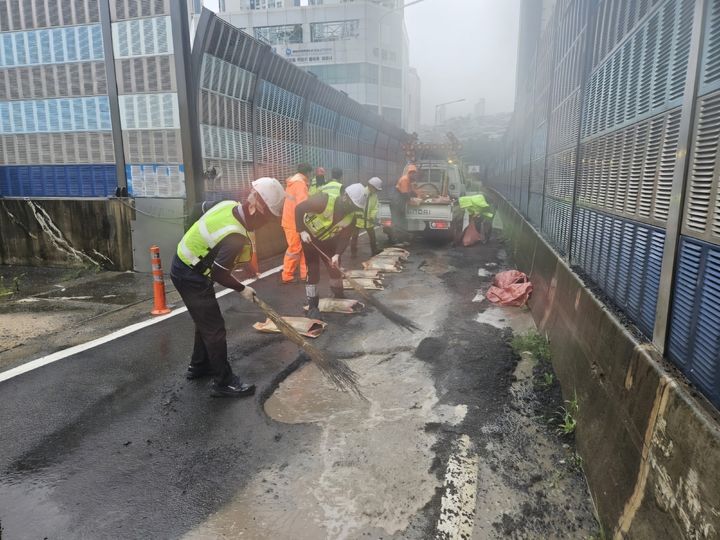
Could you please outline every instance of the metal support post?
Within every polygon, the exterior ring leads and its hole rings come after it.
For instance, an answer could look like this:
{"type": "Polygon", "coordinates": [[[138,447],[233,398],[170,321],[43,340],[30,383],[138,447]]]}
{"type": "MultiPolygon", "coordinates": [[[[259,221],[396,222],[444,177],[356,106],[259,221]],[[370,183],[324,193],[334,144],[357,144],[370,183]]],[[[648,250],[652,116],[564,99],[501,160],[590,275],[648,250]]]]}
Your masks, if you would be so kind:
{"type": "Polygon", "coordinates": [[[704,29],[708,6],[707,0],[696,0],[694,8],[692,32],[681,117],[668,218],[667,222],[658,295],[656,306],[653,336],[653,344],[664,355],[669,331],[669,320],[672,302],[673,291],[672,291],[677,262],[677,255],[682,227],[682,220],[685,203],[686,188],[690,162],[690,155],[700,72],[704,29]]]}
{"type": "Polygon", "coordinates": [[[106,72],[112,135],[116,168],[117,184],[119,188],[127,188],[127,182],[126,169],[120,112],[119,100],[112,35],[112,27],[109,0],[100,0],[99,5],[99,10],[103,41],[105,68],[106,72]]]}
{"type": "Polygon", "coordinates": [[[186,208],[188,215],[195,204],[204,200],[204,187],[202,177],[202,161],[197,106],[197,90],[201,81],[193,79],[193,72],[191,68],[191,48],[189,24],[187,6],[181,2],[170,2],[170,12],[179,110],[181,143],[186,189],[186,208]]]}

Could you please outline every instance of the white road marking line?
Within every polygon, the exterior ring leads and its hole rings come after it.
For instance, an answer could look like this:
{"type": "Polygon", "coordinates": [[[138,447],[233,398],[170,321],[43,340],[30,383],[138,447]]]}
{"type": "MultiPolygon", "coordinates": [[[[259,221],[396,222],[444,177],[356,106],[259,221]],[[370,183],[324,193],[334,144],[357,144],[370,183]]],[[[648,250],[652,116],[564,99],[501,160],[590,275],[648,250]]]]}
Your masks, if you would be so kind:
{"type": "MultiPolygon", "coordinates": [[[[31,361],[12,369],[0,373],[0,383],[57,361],[104,344],[128,335],[188,311],[186,307],[181,307],[164,316],[160,316],[140,322],[91,341],[71,347],[31,361]]],[[[279,272],[283,269],[283,264],[260,274],[256,278],[243,281],[243,285],[249,285],[261,279],[279,272]]],[[[216,294],[217,299],[235,291],[231,289],[224,289],[216,294]]],[[[359,236],[366,234],[364,230],[359,236]]]]}
{"type": "Polygon", "coordinates": [[[462,435],[457,442],[457,451],[449,457],[444,484],[444,492],[441,504],[441,513],[438,521],[436,538],[446,540],[467,539],[471,538],[474,525],[478,467],[478,458],[476,454],[471,452],[471,443],[468,435],[462,435]]]}
{"type": "MultiPolygon", "coordinates": [[[[12,369],[0,373],[0,383],[28,372],[76,354],[99,346],[128,335],[150,326],[154,325],[173,317],[187,312],[187,307],[181,307],[168,314],[143,321],[114,332],[100,338],[59,351],[31,361],[12,369]]],[[[243,281],[243,285],[248,285],[282,270],[284,266],[280,265],[260,274],[256,278],[243,281]]],[[[217,299],[223,297],[235,291],[231,289],[224,289],[216,294],[217,299]]]]}

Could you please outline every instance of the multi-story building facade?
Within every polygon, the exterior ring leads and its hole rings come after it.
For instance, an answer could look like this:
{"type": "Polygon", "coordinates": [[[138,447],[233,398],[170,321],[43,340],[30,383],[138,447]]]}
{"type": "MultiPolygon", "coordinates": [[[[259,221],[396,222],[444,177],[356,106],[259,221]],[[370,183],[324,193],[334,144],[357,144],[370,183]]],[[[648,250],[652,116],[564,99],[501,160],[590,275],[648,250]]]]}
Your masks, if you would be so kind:
{"type": "Polygon", "coordinates": [[[350,2],[343,0],[220,0],[218,16],[273,47],[277,54],[314,74],[322,81],[344,92],[370,110],[380,112],[385,119],[409,132],[417,127],[415,105],[420,99],[418,73],[411,73],[409,65],[408,42],[401,3],[395,0],[358,0],[350,2]]]}

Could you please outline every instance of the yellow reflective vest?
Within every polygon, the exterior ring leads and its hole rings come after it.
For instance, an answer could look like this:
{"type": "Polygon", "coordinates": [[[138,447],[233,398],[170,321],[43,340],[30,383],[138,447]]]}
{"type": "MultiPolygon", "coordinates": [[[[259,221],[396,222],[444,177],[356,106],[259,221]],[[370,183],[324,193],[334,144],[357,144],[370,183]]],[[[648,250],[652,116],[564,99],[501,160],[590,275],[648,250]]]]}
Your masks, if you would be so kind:
{"type": "Polygon", "coordinates": [[[335,204],[340,197],[328,192],[328,200],[325,208],[321,213],[315,214],[307,213],[304,218],[304,223],[306,228],[310,234],[320,241],[328,240],[334,237],[347,227],[351,225],[356,216],[356,212],[351,212],[345,216],[337,223],[333,223],[335,204]]]}
{"type": "Polygon", "coordinates": [[[471,216],[480,215],[487,218],[493,218],[494,212],[482,194],[478,194],[476,195],[460,197],[458,201],[460,207],[467,211],[471,216]]]}
{"type": "Polygon", "coordinates": [[[356,227],[360,229],[368,229],[374,227],[378,212],[378,199],[377,192],[370,193],[368,188],[366,187],[366,191],[368,195],[365,209],[358,212],[358,217],[356,223],[356,227]]]}
{"type": "Polygon", "coordinates": [[[317,192],[331,194],[335,196],[340,196],[342,189],[342,183],[336,180],[332,180],[317,189],[317,192]]]}
{"type": "MultiPolygon", "coordinates": [[[[252,257],[252,245],[247,230],[236,218],[233,213],[233,209],[239,204],[235,201],[224,201],[215,205],[190,227],[178,244],[177,255],[186,265],[193,268],[215,247],[227,236],[231,234],[240,234],[248,240],[236,260],[236,264],[249,262],[252,257]]],[[[211,273],[209,265],[202,273],[207,276],[211,273]]]]}

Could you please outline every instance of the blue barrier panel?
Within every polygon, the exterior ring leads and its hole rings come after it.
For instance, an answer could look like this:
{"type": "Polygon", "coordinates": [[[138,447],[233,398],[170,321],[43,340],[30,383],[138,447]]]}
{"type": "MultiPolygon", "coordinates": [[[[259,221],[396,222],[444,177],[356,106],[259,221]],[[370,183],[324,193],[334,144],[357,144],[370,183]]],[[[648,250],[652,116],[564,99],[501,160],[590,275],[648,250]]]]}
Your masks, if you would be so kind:
{"type": "Polygon", "coordinates": [[[671,315],[668,349],[669,357],[701,390],[716,406],[720,405],[720,247],[686,237],[681,238],[671,315]]]}
{"type": "Polygon", "coordinates": [[[653,333],[665,234],[664,230],[641,223],[629,221],[622,218],[581,207],[576,210],[576,235],[573,248],[575,265],[581,269],[638,327],[647,337],[653,333]]]}
{"type": "Polygon", "coordinates": [[[105,197],[114,195],[117,185],[116,170],[115,165],[108,164],[100,165],[52,165],[30,166],[0,166],[0,195],[10,197],[105,197]]]}

